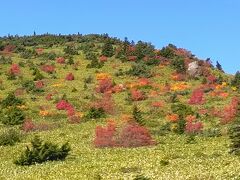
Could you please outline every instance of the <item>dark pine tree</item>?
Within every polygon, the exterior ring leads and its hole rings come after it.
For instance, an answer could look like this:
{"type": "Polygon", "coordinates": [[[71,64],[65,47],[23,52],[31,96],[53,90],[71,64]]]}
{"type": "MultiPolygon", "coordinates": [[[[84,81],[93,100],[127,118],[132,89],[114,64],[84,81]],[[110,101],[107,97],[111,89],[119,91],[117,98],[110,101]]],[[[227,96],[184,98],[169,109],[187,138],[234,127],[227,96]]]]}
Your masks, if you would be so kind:
{"type": "Polygon", "coordinates": [[[220,63],[217,61],[216,64],[216,68],[220,71],[224,72],[220,63]]]}
{"type": "Polygon", "coordinates": [[[104,45],[102,49],[102,55],[108,57],[112,57],[114,54],[114,49],[112,44],[109,39],[104,45]]]}
{"type": "Polygon", "coordinates": [[[233,86],[240,88],[240,71],[237,71],[237,72],[234,77],[234,80],[233,78],[231,85],[232,83],[232,87],[233,86]]]}

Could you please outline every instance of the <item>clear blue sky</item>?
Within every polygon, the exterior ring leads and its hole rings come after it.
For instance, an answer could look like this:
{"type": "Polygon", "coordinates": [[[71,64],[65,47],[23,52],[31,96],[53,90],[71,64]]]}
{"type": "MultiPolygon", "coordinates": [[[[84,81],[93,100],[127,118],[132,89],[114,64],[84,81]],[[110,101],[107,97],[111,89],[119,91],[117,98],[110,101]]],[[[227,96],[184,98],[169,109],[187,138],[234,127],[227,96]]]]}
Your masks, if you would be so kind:
{"type": "Polygon", "coordinates": [[[172,43],[179,47],[183,47],[192,51],[192,53],[203,59],[209,57],[214,61],[218,60],[222,65],[226,72],[233,73],[240,69],[240,59],[239,55],[240,51],[240,0],[7,0],[0,3],[0,15],[1,19],[0,32],[0,37],[9,33],[13,35],[17,34],[22,35],[33,34],[34,29],[38,35],[46,32],[67,34],[79,32],[83,34],[96,33],[104,33],[121,38],[127,37],[131,40],[137,41],[140,40],[151,42],[158,48],[166,45],[172,43]]]}

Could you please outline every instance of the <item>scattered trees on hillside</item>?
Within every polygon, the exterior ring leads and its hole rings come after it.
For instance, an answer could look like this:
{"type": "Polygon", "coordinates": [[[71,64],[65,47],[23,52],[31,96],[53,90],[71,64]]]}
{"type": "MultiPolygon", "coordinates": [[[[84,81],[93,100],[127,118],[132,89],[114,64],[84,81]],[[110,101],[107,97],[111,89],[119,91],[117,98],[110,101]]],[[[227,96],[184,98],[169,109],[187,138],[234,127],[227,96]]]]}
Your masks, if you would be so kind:
{"type": "Polygon", "coordinates": [[[113,56],[115,52],[114,51],[113,45],[112,45],[111,41],[108,40],[103,46],[102,49],[102,55],[108,57],[112,57],[113,56]]]}

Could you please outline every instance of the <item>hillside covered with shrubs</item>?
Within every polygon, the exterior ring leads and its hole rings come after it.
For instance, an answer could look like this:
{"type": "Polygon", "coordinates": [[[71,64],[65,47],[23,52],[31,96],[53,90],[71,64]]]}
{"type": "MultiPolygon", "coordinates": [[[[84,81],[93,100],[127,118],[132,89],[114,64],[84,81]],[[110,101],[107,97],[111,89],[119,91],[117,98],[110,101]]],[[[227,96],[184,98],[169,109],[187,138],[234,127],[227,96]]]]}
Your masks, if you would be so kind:
{"type": "Polygon", "coordinates": [[[135,42],[111,37],[107,34],[97,34],[83,35],[78,33],[71,35],[53,35],[49,34],[28,36],[10,36],[0,38],[0,146],[1,152],[0,179],[233,179],[240,176],[239,160],[240,144],[240,118],[240,71],[233,75],[226,74],[219,62],[212,62],[210,58],[204,60],[199,58],[187,50],[170,44],[160,49],[155,48],[151,43],[141,41],[135,42]]]}

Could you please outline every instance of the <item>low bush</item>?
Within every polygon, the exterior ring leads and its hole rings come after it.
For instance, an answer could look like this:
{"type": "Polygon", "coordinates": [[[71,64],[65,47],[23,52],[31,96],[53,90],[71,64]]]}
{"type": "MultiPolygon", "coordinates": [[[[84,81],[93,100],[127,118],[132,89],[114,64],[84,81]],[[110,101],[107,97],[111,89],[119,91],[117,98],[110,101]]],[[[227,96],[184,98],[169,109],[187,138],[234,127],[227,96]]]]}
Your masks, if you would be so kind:
{"type": "Polygon", "coordinates": [[[10,107],[13,106],[22,105],[23,103],[24,102],[20,99],[16,97],[14,93],[9,93],[7,97],[1,101],[1,107],[4,108],[10,107]]]}
{"type": "Polygon", "coordinates": [[[25,116],[24,112],[20,109],[16,107],[10,107],[12,108],[5,109],[2,111],[0,119],[3,124],[8,125],[18,125],[23,123],[25,118],[25,116]]]}
{"type": "Polygon", "coordinates": [[[3,130],[5,131],[1,132],[0,137],[0,146],[5,146],[9,145],[12,146],[16,144],[14,143],[20,142],[21,138],[21,136],[19,132],[20,131],[18,131],[14,129],[6,129],[8,130],[3,130]]]}
{"type": "Polygon", "coordinates": [[[144,77],[148,78],[152,76],[151,71],[151,70],[148,66],[143,63],[136,63],[138,64],[133,64],[131,68],[127,73],[128,74],[134,76],[140,77],[144,77]]]}
{"type": "Polygon", "coordinates": [[[69,144],[67,143],[66,143],[59,147],[56,145],[50,142],[43,142],[38,136],[34,136],[36,137],[31,141],[31,146],[33,147],[27,147],[26,149],[16,161],[15,159],[14,163],[17,165],[25,166],[23,165],[32,165],[38,163],[40,163],[39,164],[44,162],[49,161],[66,160],[65,159],[69,153],[70,149],[71,149],[69,144]]]}
{"type": "Polygon", "coordinates": [[[99,108],[91,107],[88,111],[85,117],[88,119],[97,119],[106,117],[105,110],[104,112],[103,108],[99,108]]]}

